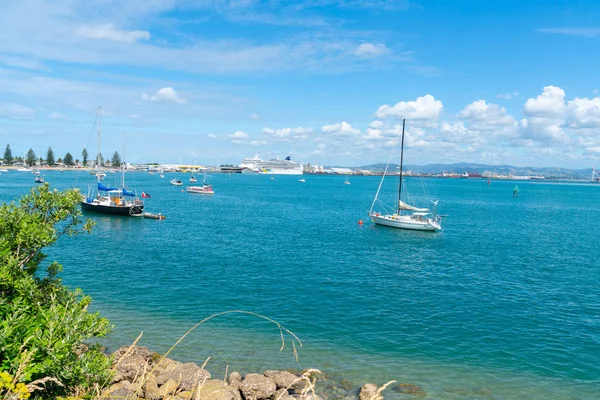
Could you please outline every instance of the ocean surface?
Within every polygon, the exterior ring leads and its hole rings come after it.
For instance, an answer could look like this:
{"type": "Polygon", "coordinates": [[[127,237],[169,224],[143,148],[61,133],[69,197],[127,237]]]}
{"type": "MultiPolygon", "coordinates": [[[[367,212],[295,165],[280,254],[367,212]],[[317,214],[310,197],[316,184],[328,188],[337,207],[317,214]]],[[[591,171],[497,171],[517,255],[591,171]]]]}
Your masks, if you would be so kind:
{"type": "MultiPolygon", "coordinates": [[[[532,181],[519,183],[520,197],[511,196],[516,182],[493,181],[489,187],[484,179],[425,179],[426,188],[432,199],[439,199],[438,212],[447,215],[442,233],[420,233],[375,226],[366,217],[381,178],[377,177],[350,177],[351,185],[343,185],[344,176],[304,176],[306,184],[291,176],[219,175],[208,176],[217,194],[211,197],[186,193],[168,183],[174,176],[187,182],[189,175],[173,173],[161,177],[140,172],[125,174],[130,187],[152,195],[145,201],[147,211],[164,213],[166,221],[89,215],[97,222],[92,235],[62,239],[48,251],[50,258],[64,264],[63,281],[71,287],[79,287],[94,298],[94,308],[116,325],[113,333],[103,341],[110,351],[133,342],[143,330],[141,344],[163,353],[191,327],[212,314],[228,310],[245,310],[272,318],[297,335],[304,346],[297,346],[299,361],[294,358],[291,337],[286,335],[283,351],[277,326],[251,315],[232,314],[216,317],[194,330],[172,353],[175,358],[202,363],[210,356],[207,367],[216,378],[236,369],[243,372],[290,368],[318,368],[337,379],[349,379],[355,388],[368,381],[380,385],[390,380],[420,385],[431,399],[600,399],[600,185],[532,181]]],[[[0,201],[7,203],[34,187],[32,174],[13,171],[0,175],[0,201]]],[[[95,178],[85,172],[45,171],[46,179],[54,188],[80,187],[84,193],[95,178]]],[[[379,197],[393,202],[396,180],[388,177],[379,197]]],[[[408,177],[406,184],[412,194],[422,191],[420,179],[408,177]]],[[[411,398],[388,389],[386,399],[411,398]]],[[[112,184],[118,175],[109,174],[105,183],[112,184]]]]}

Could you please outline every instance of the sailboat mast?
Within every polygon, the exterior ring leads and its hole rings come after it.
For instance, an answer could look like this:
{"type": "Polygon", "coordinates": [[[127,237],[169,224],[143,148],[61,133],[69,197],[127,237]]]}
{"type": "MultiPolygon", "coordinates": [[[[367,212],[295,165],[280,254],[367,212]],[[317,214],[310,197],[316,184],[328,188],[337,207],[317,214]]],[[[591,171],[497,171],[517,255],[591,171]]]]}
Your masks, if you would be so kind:
{"type": "Polygon", "coordinates": [[[124,149],[125,133],[123,131],[122,150],[121,168],[122,172],[122,187],[125,188],[125,184],[124,165],[125,156],[124,149]]]}
{"type": "Polygon", "coordinates": [[[97,180],[99,183],[100,179],[100,133],[101,113],[101,106],[99,106],[98,109],[98,121],[97,142],[97,158],[96,162],[97,166],[97,180]]]}
{"type": "Polygon", "coordinates": [[[401,148],[400,170],[399,175],[398,197],[398,212],[400,211],[400,207],[401,195],[402,188],[403,168],[403,149],[404,145],[405,123],[405,119],[403,119],[402,129],[401,148]]]}

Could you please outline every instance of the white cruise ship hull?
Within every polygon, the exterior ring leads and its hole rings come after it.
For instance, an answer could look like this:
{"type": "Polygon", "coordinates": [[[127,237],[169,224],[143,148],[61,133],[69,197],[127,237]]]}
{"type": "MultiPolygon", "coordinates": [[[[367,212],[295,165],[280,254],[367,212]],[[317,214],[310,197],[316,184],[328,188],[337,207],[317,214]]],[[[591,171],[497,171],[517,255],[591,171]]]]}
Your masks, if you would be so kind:
{"type": "Polygon", "coordinates": [[[437,231],[441,230],[441,226],[437,223],[429,219],[423,220],[417,220],[409,216],[387,215],[379,215],[375,214],[371,216],[374,223],[379,225],[408,230],[431,231],[437,231]]]}
{"type": "Polygon", "coordinates": [[[274,175],[301,175],[303,174],[303,170],[302,168],[296,169],[276,169],[264,168],[266,169],[261,169],[257,172],[261,174],[274,175]]]}

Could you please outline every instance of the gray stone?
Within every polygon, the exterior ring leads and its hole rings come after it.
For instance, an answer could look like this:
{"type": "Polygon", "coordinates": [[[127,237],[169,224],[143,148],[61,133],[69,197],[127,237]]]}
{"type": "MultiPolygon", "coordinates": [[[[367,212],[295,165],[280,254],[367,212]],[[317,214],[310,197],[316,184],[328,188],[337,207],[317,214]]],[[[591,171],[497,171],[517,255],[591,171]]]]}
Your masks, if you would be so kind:
{"type": "Polygon", "coordinates": [[[168,379],[165,383],[160,386],[158,390],[159,398],[163,398],[167,396],[167,395],[171,395],[175,393],[178,387],[178,382],[172,379],[168,379]]]}
{"type": "Polygon", "coordinates": [[[230,386],[221,380],[209,380],[204,383],[200,389],[200,400],[241,400],[241,396],[238,390],[230,386]]]}
{"type": "Polygon", "coordinates": [[[242,381],[242,377],[240,373],[234,371],[229,375],[228,380],[229,385],[238,389],[242,381]]]}
{"type": "Polygon", "coordinates": [[[116,371],[122,375],[123,379],[131,381],[137,380],[150,370],[153,363],[153,357],[155,353],[152,352],[145,347],[135,345],[137,346],[128,346],[118,349],[113,355],[113,366],[116,371]]]}
{"type": "Polygon", "coordinates": [[[402,383],[394,387],[394,390],[400,393],[401,393],[409,395],[422,397],[426,396],[426,393],[424,389],[414,384],[408,383],[402,383]]]}
{"type": "Polygon", "coordinates": [[[185,364],[174,364],[156,377],[157,384],[161,385],[165,382],[171,379],[179,383],[179,388],[183,391],[193,391],[206,380],[210,379],[211,376],[209,372],[199,367],[194,363],[187,363],[185,364]]]}
{"type": "Polygon", "coordinates": [[[298,377],[294,375],[287,371],[265,371],[264,375],[269,378],[271,378],[276,385],[278,389],[286,388],[290,388],[294,383],[294,381],[298,380],[298,377]]]}
{"type": "Polygon", "coordinates": [[[156,382],[156,378],[151,374],[149,374],[146,381],[144,389],[145,397],[148,400],[157,400],[161,399],[161,393],[159,392],[159,388],[157,383],[156,382]]]}
{"type": "Polygon", "coordinates": [[[359,400],[369,400],[375,397],[378,389],[376,385],[369,383],[365,383],[361,388],[359,394],[359,400]]]}
{"type": "Polygon", "coordinates": [[[277,388],[273,380],[262,375],[254,374],[247,374],[242,382],[240,386],[240,390],[246,400],[256,400],[267,399],[271,397],[275,394],[277,388]]]}

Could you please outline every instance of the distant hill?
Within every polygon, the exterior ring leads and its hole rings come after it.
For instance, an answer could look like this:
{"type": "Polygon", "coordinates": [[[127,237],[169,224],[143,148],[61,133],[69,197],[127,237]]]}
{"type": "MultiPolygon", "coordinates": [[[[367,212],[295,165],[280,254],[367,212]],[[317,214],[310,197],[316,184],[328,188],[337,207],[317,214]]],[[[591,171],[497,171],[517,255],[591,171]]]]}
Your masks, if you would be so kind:
{"type": "MultiPolygon", "coordinates": [[[[456,163],[452,164],[429,164],[420,166],[418,165],[405,165],[403,170],[410,170],[416,172],[431,174],[435,174],[444,172],[461,174],[467,172],[476,172],[482,174],[485,172],[492,172],[500,174],[527,175],[542,175],[548,178],[554,177],[557,178],[586,179],[591,178],[592,171],[591,168],[585,169],[569,169],[554,167],[519,167],[508,165],[492,165],[473,163],[456,163]]],[[[380,163],[351,168],[356,169],[376,171],[384,171],[386,166],[384,163],[380,163]]],[[[390,164],[389,171],[396,171],[399,165],[397,164],[390,164]]]]}

